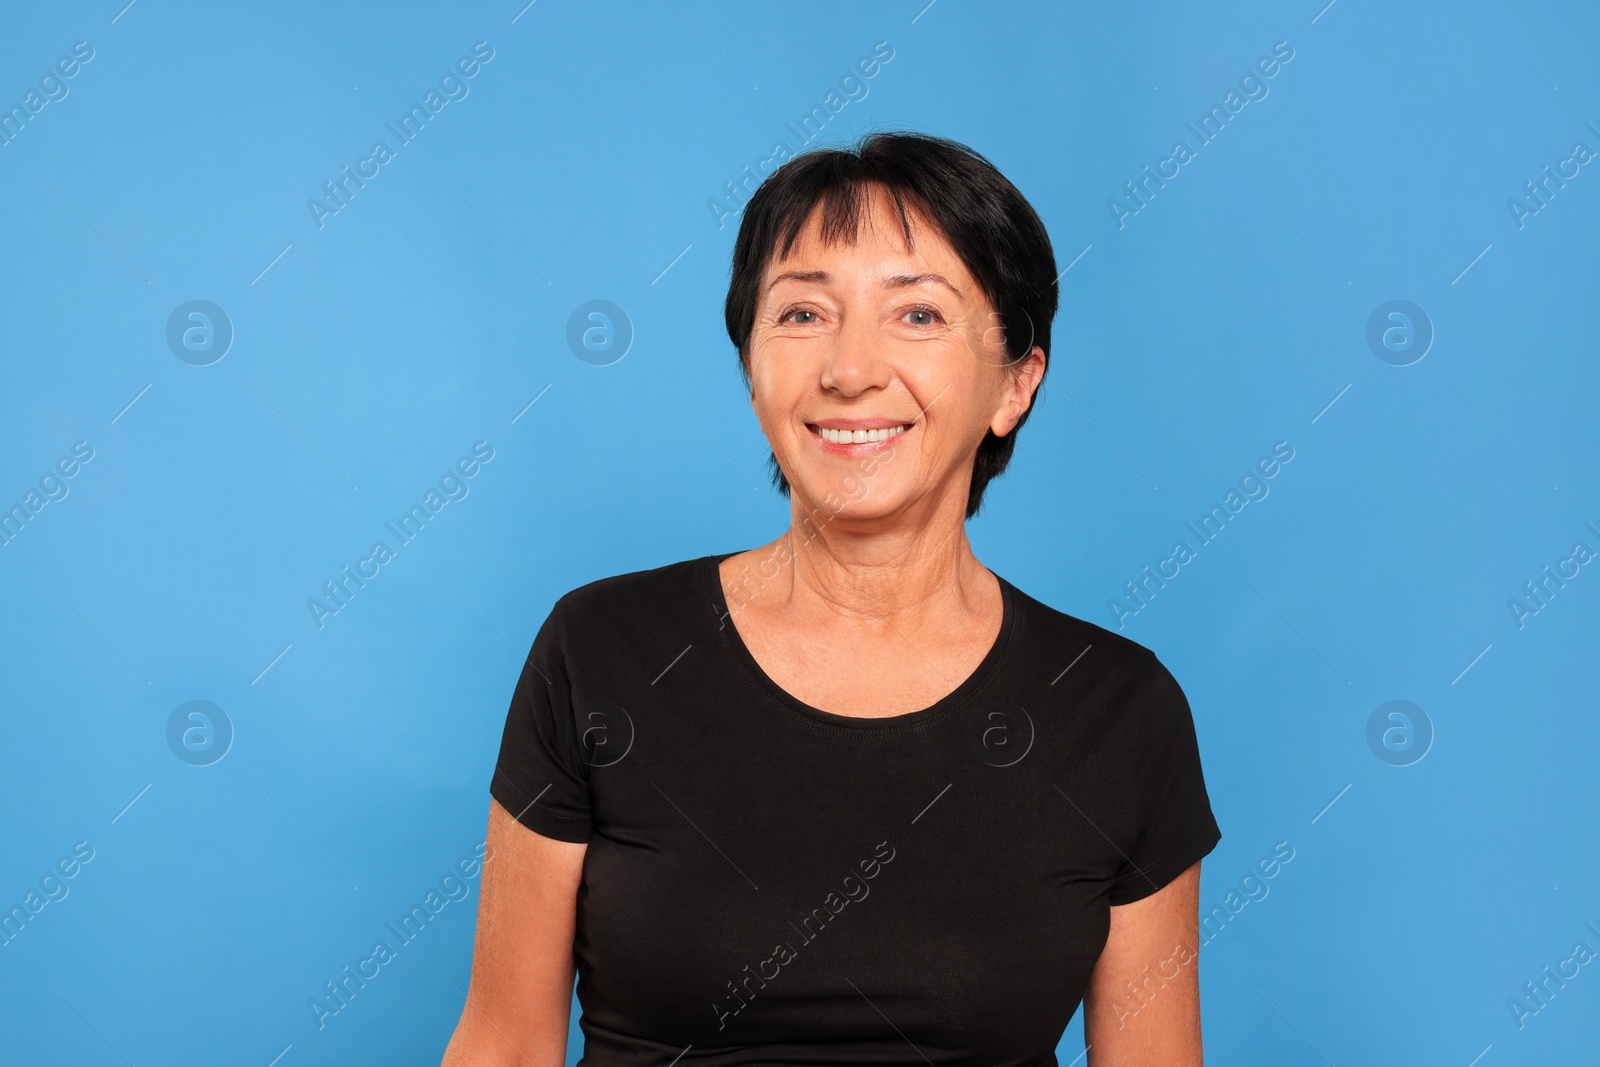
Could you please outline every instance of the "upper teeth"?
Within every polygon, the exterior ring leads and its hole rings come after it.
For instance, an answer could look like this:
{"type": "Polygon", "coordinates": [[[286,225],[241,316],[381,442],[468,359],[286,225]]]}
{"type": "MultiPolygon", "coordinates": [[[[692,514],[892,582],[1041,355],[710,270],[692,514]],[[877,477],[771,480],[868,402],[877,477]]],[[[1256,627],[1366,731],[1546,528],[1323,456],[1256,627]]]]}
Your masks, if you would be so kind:
{"type": "Polygon", "coordinates": [[[903,432],[908,428],[908,423],[882,429],[858,430],[835,429],[824,427],[818,427],[820,435],[827,441],[834,443],[866,443],[884,441],[903,432]]]}

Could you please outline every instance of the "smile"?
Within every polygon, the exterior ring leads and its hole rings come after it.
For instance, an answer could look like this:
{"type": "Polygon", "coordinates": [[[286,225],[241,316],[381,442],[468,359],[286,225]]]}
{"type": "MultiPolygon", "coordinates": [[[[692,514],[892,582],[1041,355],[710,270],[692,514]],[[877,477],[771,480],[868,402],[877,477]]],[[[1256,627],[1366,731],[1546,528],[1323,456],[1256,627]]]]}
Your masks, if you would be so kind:
{"type": "Polygon", "coordinates": [[[885,441],[904,432],[910,428],[910,424],[901,424],[895,426],[865,430],[836,429],[825,427],[810,427],[826,441],[837,444],[874,443],[885,441]]]}
{"type": "Polygon", "coordinates": [[[840,428],[807,424],[807,428],[824,451],[840,455],[853,455],[876,450],[914,427],[916,423],[904,423],[865,428],[840,428]]]}

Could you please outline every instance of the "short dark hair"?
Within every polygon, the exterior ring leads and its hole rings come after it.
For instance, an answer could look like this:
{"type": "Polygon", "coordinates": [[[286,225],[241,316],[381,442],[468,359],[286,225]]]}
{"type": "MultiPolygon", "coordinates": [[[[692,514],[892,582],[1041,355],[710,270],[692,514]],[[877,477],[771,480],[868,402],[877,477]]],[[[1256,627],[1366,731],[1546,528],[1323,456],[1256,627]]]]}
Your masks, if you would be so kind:
{"type": "MultiPolygon", "coordinates": [[[[851,147],[813,149],[788,160],[759,186],[744,210],[733,253],[725,316],[727,331],[738,352],[741,376],[749,389],[748,345],[760,298],[760,281],[769,261],[786,257],[819,202],[823,241],[854,240],[874,187],[881,187],[893,197],[908,244],[912,241],[908,207],[941,233],[983,289],[993,308],[1002,316],[1007,354],[1014,364],[1038,345],[1049,357],[1051,328],[1058,306],[1057,275],[1052,245],[1042,221],[1023,195],[981,153],[950,139],[913,132],[891,131],[866,134],[851,147]]],[[[1030,409],[1003,438],[989,431],[977,449],[965,514],[968,519],[978,512],[987,483],[1005,470],[1030,409]]],[[[768,453],[773,485],[786,497],[790,488],[774,456],[768,453]]]]}

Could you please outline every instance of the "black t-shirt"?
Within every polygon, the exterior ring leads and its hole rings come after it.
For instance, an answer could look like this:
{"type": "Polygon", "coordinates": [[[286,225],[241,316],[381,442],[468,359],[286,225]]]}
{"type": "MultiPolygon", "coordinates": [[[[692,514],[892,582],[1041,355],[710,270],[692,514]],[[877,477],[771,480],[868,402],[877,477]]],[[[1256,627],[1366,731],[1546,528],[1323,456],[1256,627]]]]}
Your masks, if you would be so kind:
{"type": "Polygon", "coordinates": [[[560,597],[537,635],[511,701],[490,793],[524,825],[547,837],[588,844],[577,902],[576,955],[585,1065],[1049,1065],[1107,938],[1110,907],[1152,894],[1209,852],[1220,838],[1204,785],[1191,712],[1179,685],[1150,651],[1126,638],[1048,607],[1000,579],[1005,611],[999,637],[973,674],[932,707],[884,718],[847,717],[806,706],[765,675],[729,620],[717,564],[728,552],[595,581],[560,597]]]}

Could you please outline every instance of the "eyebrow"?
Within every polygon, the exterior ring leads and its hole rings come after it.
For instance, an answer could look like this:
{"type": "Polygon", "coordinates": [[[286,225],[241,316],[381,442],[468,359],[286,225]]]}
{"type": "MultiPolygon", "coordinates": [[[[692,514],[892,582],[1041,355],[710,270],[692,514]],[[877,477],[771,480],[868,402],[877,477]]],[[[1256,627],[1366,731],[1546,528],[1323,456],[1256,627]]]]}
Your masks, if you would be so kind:
{"type": "MultiPolygon", "coordinates": [[[[964,294],[943,276],[937,273],[894,274],[884,279],[883,286],[889,289],[901,289],[929,282],[942,285],[964,300],[964,294]]],[[[787,280],[827,284],[833,280],[831,275],[824,271],[790,271],[781,274],[774,278],[767,288],[768,292],[780,282],[787,280]]]]}

